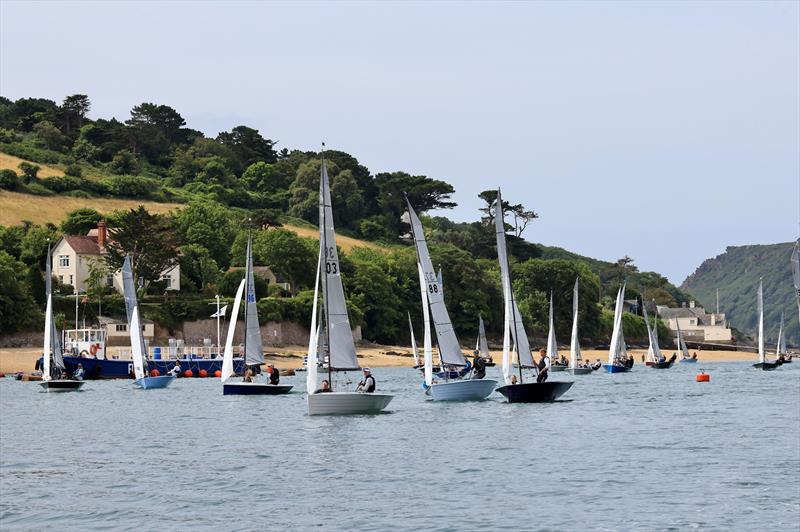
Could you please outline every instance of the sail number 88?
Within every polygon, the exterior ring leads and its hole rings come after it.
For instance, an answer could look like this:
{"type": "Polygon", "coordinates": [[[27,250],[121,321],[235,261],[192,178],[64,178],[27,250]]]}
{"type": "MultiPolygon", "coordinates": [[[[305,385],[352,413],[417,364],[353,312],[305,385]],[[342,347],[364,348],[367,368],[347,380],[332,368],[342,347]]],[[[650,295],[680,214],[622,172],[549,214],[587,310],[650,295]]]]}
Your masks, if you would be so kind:
{"type": "Polygon", "coordinates": [[[428,287],[429,292],[432,293],[437,293],[439,292],[437,284],[429,284],[428,287]]]}

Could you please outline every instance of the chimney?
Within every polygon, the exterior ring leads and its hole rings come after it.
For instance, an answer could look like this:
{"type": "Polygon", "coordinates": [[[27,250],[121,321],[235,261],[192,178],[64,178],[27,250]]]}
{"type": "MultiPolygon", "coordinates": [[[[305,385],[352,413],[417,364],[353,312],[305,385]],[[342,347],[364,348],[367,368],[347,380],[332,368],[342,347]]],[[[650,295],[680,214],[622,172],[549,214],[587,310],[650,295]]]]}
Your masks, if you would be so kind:
{"type": "Polygon", "coordinates": [[[97,235],[97,241],[98,245],[102,250],[105,246],[107,239],[107,229],[105,220],[101,219],[98,223],[97,230],[98,228],[97,235]]]}
{"type": "Polygon", "coordinates": [[[693,300],[691,300],[689,304],[689,307],[692,309],[696,308],[695,307],[695,301],[693,300]]]}

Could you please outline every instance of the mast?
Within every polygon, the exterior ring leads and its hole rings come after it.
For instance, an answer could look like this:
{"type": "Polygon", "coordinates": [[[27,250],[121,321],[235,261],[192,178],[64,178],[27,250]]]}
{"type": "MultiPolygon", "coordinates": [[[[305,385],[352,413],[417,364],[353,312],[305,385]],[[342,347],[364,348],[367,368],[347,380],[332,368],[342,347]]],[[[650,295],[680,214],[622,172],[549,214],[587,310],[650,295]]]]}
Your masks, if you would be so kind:
{"type": "MultiPolygon", "coordinates": [[[[332,392],[334,389],[332,375],[332,357],[330,351],[331,346],[330,335],[330,324],[328,290],[328,280],[326,278],[323,284],[323,291],[325,322],[326,350],[328,362],[328,376],[329,386],[332,392]]],[[[325,167],[324,149],[325,145],[323,141],[321,151],[322,167],[321,182],[320,199],[323,205],[322,212],[322,225],[321,229],[326,267],[326,272],[322,274],[326,276],[327,270],[328,249],[326,225],[327,223],[326,217],[325,200],[324,188],[325,190],[325,177],[327,173],[325,167]]]]}

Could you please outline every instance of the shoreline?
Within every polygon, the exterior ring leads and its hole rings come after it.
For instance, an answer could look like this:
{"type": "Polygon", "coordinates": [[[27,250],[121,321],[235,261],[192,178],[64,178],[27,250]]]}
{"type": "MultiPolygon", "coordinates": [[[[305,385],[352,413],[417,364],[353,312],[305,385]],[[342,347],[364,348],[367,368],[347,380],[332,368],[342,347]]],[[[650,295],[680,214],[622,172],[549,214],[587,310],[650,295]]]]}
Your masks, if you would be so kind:
{"type": "MultiPolygon", "coordinates": [[[[414,361],[410,347],[378,345],[372,345],[356,348],[361,365],[378,368],[395,367],[413,367],[414,361]]],[[[36,360],[41,356],[42,349],[27,347],[25,348],[8,348],[0,349],[0,373],[33,372],[36,360]]],[[[271,347],[264,349],[265,364],[272,363],[281,370],[298,369],[302,364],[303,358],[307,352],[307,346],[294,345],[277,348],[271,347]]],[[[706,362],[755,362],[757,357],[756,353],[736,351],[705,351],[697,350],[699,364],[706,362]]],[[[586,349],[581,352],[584,360],[605,362],[609,356],[607,350],[586,349]]],[[[642,365],[642,356],[646,354],[647,349],[630,349],[629,353],[634,355],[637,366],[642,365]]],[[[491,349],[490,353],[495,363],[500,364],[502,360],[502,351],[491,349]]],[[[558,353],[569,358],[569,349],[560,349],[558,353]]],[[[675,350],[663,350],[665,356],[669,357],[675,350]]],[[[465,356],[470,356],[470,351],[464,351],[465,356]]],[[[114,346],[108,349],[113,353],[114,346]]],[[[767,356],[774,357],[774,353],[767,356]]]]}

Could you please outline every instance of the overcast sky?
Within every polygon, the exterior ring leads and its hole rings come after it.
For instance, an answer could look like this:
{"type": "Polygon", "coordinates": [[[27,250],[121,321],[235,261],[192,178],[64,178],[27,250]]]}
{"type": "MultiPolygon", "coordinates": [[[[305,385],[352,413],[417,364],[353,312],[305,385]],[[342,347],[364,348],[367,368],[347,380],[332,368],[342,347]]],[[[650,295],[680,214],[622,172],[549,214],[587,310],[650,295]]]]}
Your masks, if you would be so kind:
{"type": "Polygon", "coordinates": [[[447,181],[455,185],[457,208],[444,214],[465,222],[478,217],[479,191],[500,186],[506,199],[521,203],[542,215],[525,234],[528,239],[610,261],[630,254],[641,270],[656,270],[678,284],[705,259],[719,254],[729,245],[784,242],[797,238],[800,223],[800,2],[739,2],[395,3],[123,2],[0,2],[0,94],[13,99],[34,96],[60,100],[76,92],[90,95],[93,117],[128,118],[131,106],[147,101],[174,106],[192,127],[211,135],[244,123],[289,148],[316,149],[323,138],[329,147],[351,153],[374,172],[402,170],[447,181]]]}

